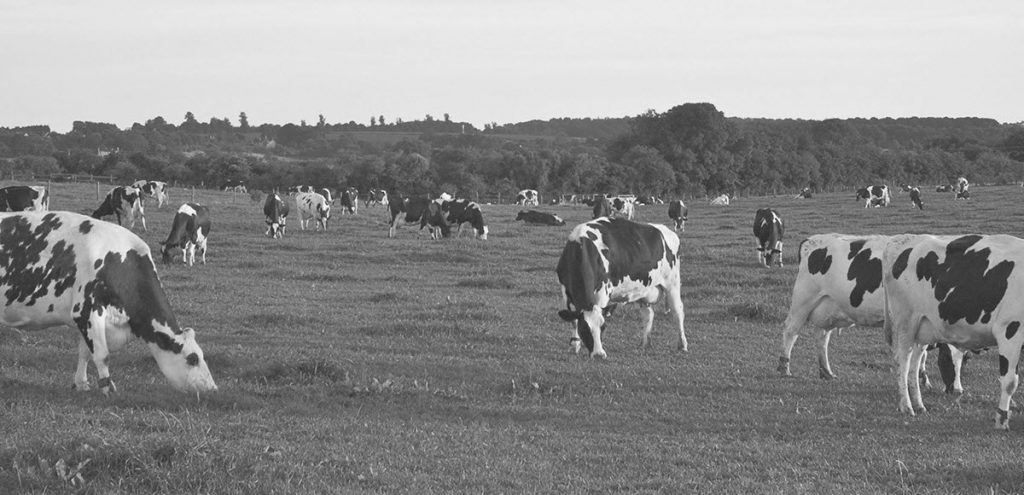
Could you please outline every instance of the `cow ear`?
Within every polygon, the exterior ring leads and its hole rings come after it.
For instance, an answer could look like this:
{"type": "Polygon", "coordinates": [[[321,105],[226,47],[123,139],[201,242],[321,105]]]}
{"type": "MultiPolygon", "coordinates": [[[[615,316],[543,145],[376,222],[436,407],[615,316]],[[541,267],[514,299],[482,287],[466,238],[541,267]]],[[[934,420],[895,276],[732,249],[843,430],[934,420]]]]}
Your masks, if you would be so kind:
{"type": "Polygon", "coordinates": [[[576,321],[580,318],[581,314],[580,312],[575,312],[567,310],[560,310],[558,313],[559,317],[568,322],[576,321]]]}

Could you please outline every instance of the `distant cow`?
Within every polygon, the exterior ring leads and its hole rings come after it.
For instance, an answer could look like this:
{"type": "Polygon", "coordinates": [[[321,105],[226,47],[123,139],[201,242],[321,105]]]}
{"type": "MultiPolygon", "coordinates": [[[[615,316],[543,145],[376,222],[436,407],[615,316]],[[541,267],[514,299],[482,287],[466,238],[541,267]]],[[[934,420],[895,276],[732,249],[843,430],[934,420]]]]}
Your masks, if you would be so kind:
{"type": "Polygon", "coordinates": [[[127,217],[129,221],[129,228],[134,228],[136,220],[141,220],[143,231],[147,231],[143,205],[140,191],[136,188],[128,186],[119,186],[110,190],[105,197],[103,203],[93,212],[91,217],[99,219],[103,217],[112,215],[116,218],[118,225],[122,225],[122,217],[127,217]]]}
{"type": "Polygon", "coordinates": [[[900,235],[892,238],[886,247],[883,258],[883,279],[886,301],[885,331],[898,365],[899,410],[911,414],[924,410],[918,380],[908,383],[910,364],[922,354],[926,345],[941,342],[952,344],[963,350],[997,346],[999,351],[1000,398],[997,406],[995,427],[1008,430],[1010,401],[1018,383],[1017,370],[1024,334],[1020,329],[1024,314],[1020,299],[1024,291],[1024,274],[1017,264],[1024,266],[1024,240],[1006,235],[983,236],[979,235],[952,236],[900,235]]]}
{"type": "Polygon", "coordinates": [[[427,224],[423,217],[427,213],[428,207],[433,201],[424,197],[418,197],[416,198],[407,198],[403,199],[397,198],[388,205],[390,217],[388,236],[390,238],[394,237],[397,227],[401,224],[420,224],[420,230],[427,224]]]}
{"type": "Polygon", "coordinates": [[[140,193],[143,199],[148,198],[154,199],[157,203],[157,208],[162,208],[165,204],[167,200],[167,182],[146,180],[138,180],[130,185],[140,190],[140,193]]]}
{"type": "Polygon", "coordinates": [[[753,232],[757,241],[758,263],[770,267],[773,256],[778,254],[778,266],[783,267],[783,259],[782,252],[784,229],[783,221],[776,211],[766,208],[756,210],[753,228],[753,232]]]}
{"type": "Polygon", "coordinates": [[[125,228],[70,212],[0,213],[0,291],[6,306],[0,313],[0,324],[31,331],[64,325],[76,328],[82,336],[78,346],[78,363],[74,378],[74,388],[88,391],[88,363],[90,356],[98,374],[97,385],[104,394],[117,390],[108,367],[110,352],[122,348],[132,336],[141,338],[172,386],[185,392],[211,391],[217,389],[192,328],[180,328],[162,287],[147,243],[125,228]]]}
{"type": "Polygon", "coordinates": [[[669,203],[668,214],[669,218],[674,221],[674,227],[676,232],[680,232],[685,231],[685,224],[688,218],[688,209],[682,200],[674,200],[669,203]]]}
{"type": "Polygon", "coordinates": [[[610,199],[610,205],[612,210],[612,214],[618,216],[631,220],[634,218],[634,209],[635,197],[631,196],[618,196],[610,199]]]}
{"type": "Polygon", "coordinates": [[[207,242],[211,225],[208,207],[195,203],[186,203],[179,208],[173,220],[167,240],[161,243],[161,251],[163,263],[171,263],[173,255],[173,250],[177,248],[182,249],[182,261],[189,266],[193,266],[195,262],[195,257],[197,250],[201,255],[202,264],[206,263],[207,242]]]}
{"type": "Polygon", "coordinates": [[[875,185],[859,189],[857,191],[856,200],[865,199],[865,208],[871,206],[880,207],[878,206],[886,207],[890,204],[890,196],[888,187],[885,185],[875,185]]]}
{"type": "Polygon", "coordinates": [[[522,220],[526,223],[531,224],[538,224],[552,226],[560,226],[565,225],[566,222],[561,218],[554,214],[532,210],[528,210],[524,211],[519,211],[515,220],[522,220]]]}
{"type": "Polygon", "coordinates": [[[333,204],[333,196],[329,188],[318,188],[314,191],[324,197],[328,204],[333,204]]]}
{"type": "Polygon", "coordinates": [[[919,187],[910,187],[909,191],[912,204],[922,210],[924,205],[923,201],[921,198],[921,193],[919,187]]]}
{"type": "Polygon", "coordinates": [[[804,187],[796,197],[798,199],[811,199],[812,197],[812,193],[810,189],[811,188],[804,187]]]}
{"type": "Polygon", "coordinates": [[[245,185],[243,181],[237,180],[230,180],[223,182],[220,186],[220,190],[226,192],[248,193],[245,185]]]}
{"type": "Polygon", "coordinates": [[[684,309],[680,294],[679,237],[664,225],[638,223],[623,219],[600,218],[577,226],[571,232],[559,260],[556,271],[561,286],[565,308],[558,313],[563,320],[576,323],[571,340],[571,352],[578,352],[581,341],[593,357],[607,357],[601,338],[605,308],[612,304],[638,302],[644,310],[644,327],[641,334],[641,345],[647,347],[654,316],[653,306],[662,296],[675,315],[679,334],[678,349],[687,351],[687,342],[684,331],[684,309]]]}
{"type": "Polygon", "coordinates": [[[10,186],[0,189],[0,212],[14,212],[30,210],[33,211],[47,211],[49,208],[49,199],[48,192],[45,186],[22,186],[10,186]]]}
{"type": "Polygon", "coordinates": [[[710,200],[710,205],[715,206],[728,206],[730,203],[730,197],[726,194],[722,194],[710,200]]]}
{"type": "Polygon", "coordinates": [[[944,185],[937,185],[935,191],[938,192],[951,192],[954,190],[954,186],[951,184],[948,184],[944,185]]]}
{"type": "Polygon", "coordinates": [[[458,226],[458,234],[461,235],[462,226],[466,223],[470,224],[474,230],[474,237],[483,240],[487,240],[488,228],[485,224],[479,204],[467,199],[460,199],[447,201],[438,199],[431,202],[428,206],[427,214],[423,219],[423,223],[431,228],[432,237],[437,238],[438,231],[441,237],[450,237],[450,226],[458,226]]]}
{"type": "Polygon", "coordinates": [[[267,196],[263,209],[266,219],[267,228],[266,235],[272,238],[281,238],[285,234],[287,219],[289,212],[289,206],[277,192],[270,192],[267,196]]]}
{"type": "Polygon", "coordinates": [[[342,208],[342,214],[348,213],[353,214],[357,214],[358,206],[358,190],[350,187],[340,191],[340,199],[339,201],[342,208]]]}
{"type": "Polygon", "coordinates": [[[377,205],[388,206],[389,203],[387,193],[384,189],[371,189],[367,194],[367,198],[364,204],[368,207],[377,205]]]}
{"type": "Polygon", "coordinates": [[[322,227],[325,232],[327,229],[327,224],[330,217],[330,204],[323,195],[313,192],[302,192],[295,195],[297,210],[299,214],[300,229],[304,231],[309,220],[315,220],[315,229],[318,230],[322,227]]]}
{"type": "Polygon", "coordinates": [[[602,217],[610,217],[612,214],[612,209],[610,200],[606,197],[603,196],[593,199],[592,218],[596,219],[602,217]]]}
{"type": "Polygon", "coordinates": [[[537,206],[539,203],[539,194],[537,190],[525,189],[518,192],[515,205],[528,206],[537,206]]]}

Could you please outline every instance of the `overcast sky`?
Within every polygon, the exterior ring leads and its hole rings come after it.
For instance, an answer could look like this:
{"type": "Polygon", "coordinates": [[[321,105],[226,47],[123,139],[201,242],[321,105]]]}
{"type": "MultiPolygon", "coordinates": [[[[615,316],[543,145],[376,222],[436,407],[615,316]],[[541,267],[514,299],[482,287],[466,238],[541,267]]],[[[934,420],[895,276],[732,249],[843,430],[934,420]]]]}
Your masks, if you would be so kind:
{"type": "Polygon", "coordinates": [[[835,1],[471,0],[268,0],[78,1],[0,0],[0,127],[45,124],[66,133],[74,120],[114,123],[122,128],[160,116],[177,125],[190,110],[199,121],[225,117],[235,124],[244,110],[251,124],[315,122],[322,113],[329,123],[356,121],[368,125],[371,115],[414,120],[429,115],[482,125],[564,117],[623,117],[691,102],[710,102],[727,116],[814,119],[860,117],[984,117],[1006,122],[1024,121],[1024,0],[835,1]]]}

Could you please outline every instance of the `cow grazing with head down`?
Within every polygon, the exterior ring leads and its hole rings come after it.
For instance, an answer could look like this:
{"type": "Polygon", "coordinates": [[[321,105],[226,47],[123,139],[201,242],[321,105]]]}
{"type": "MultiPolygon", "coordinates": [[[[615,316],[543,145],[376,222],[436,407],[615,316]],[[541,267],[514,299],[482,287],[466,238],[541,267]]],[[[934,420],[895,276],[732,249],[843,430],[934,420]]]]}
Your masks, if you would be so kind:
{"type": "Polygon", "coordinates": [[[450,226],[458,226],[457,235],[461,235],[462,225],[468,222],[474,230],[474,237],[483,240],[487,240],[488,228],[485,224],[480,206],[476,203],[467,199],[447,200],[437,199],[428,204],[427,212],[422,218],[421,226],[428,226],[431,230],[432,237],[436,239],[440,237],[450,237],[450,226]]]}
{"type": "Polygon", "coordinates": [[[554,214],[532,210],[524,210],[526,211],[521,211],[517,214],[516,221],[521,220],[528,224],[536,224],[552,226],[561,226],[566,224],[565,220],[554,214]]]}
{"type": "Polygon", "coordinates": [[[389,203],[387,193],[384,189],[371,189],[367,194],[367,198],[364,204],[368,207],[377,205],[388,206],[389,203]]]}
{"type": "Polygon", "coordinates": [[[768,208],[756,210],[753,228],[753,232],[757,241],[757,255],[759,264],[770,267],[773,256],[778,255],[777,261],[779,266],[783,266],[782,248],[783,244],[784,224],[777,212],[768,208]]]}
{"type": "Polygon", "coordinates": [[[565,309],[559,311],[559,316],[567,321],[576,323],[571,342],[571,352],[578,352],[581,341],[593,357],[606,357],[601,337],[605,308],[614,303],[639,303],[645,310],[645,321],[641,339],[641,345],[647,347],[654,316],[653,305],[662,297],[666,298],[667,305],[675,315],[679,333],[677,348],[686,352],[687,342],[684,331],[684,309],[680,294],[679,237],[664,225],[638,223],[623,219],[600,218],[577,226],[571,232],[559,260],[556,270],[562,290],[565,309]]]}
{"type": "Polygon", "coordinates": [[[910,197],[912,204],[922,210],[924,205],[923,201],[921,198],[921,193],[919,187],[913,187],[909,189],[910,197]]]}
{"type": "Polygon", "coordinates": [[[328,204],[333,204],[333,196],[329,188],[318,188],[314,191],[324,197],[328,204]]]}
{"type": "Polygon", "coordinates": [[[132,335],[143,340],[171,385],[182,391],[211,391],[217,389],[192,329],[179,327],[162,287],[146,242],[125,228],[70,212],[23,212],[19,213],[0,213],[0,289],[6,306],[0,314],[0,323],[29,331],[64,325],[76,328],[82,335],[78,348],[78,364],[74,377],[74,387],[80,390],[89,390],[87,371],[90,356],[98,374],[97,386],[105,393],[117,390],[107,366],[110,351],[119,350],[132,335]]]}
{"type": "Polygon", "coordinates": [[[539,206],[539,194],[537,190],[529,189],[525,189],[518,192],[515,204],[522,206],[539,206]]]}
{"type": "Polygon", "coordinates": [[[165,204],[167,200],[167,182],[146,180],[138,180],[130,185],[133,187],[139,189],[141,195],[143,199],[150,198],[156,201],[158,208],[162,208],[165,204]]]}
{"type": "Polygon", "coordinates": [[[675,232],[680,232],[685,231],[685,224],[688,218],[688,209],[682,200],[674,200],[669,203],[668,212],[668,216],[674,223],[675,232]]]}
{"type": "Polygon", "coordinates": [[[48,192],[45,186],[19,186],[0,187],[0,211],[7,212],[13,212],[30,210],[33,211],[47,211],[49,208],[49,199],[48,192]]]}
{"type": "Polygon", "coordinates": [[[350,187],[345,189],[340,192],[340,198],[339,202],[342,207],[342,214],[348,213],[353,214],[357,214],[358,206],[358,190],[350,187]]]}
{"type": "Polygon", "coordinates": [[[110,190],[107,194],[103,202],[90,216],[99,219],[103,217],[113,215],[116,219],[119,226],[122,222],[122,217],[127,217],[129,221],[129,228],[133,228],[137,219],[141,221],[143,230],[147,230],[140,191],[136,188],[128,186],[119,186],[110,190]]]}
{"type": "Polygon", "coordinates": [[[289,209],[288,205],[277,192],[272,192],[268,194],[264,204],[263,211],[266,217],[267,230],[266,235],[273,238],[282,238],[285,232],[289,209]]]}
{"type": "Polygon", "coordinates": [[[1024,331],[1020,331],[1024,316],[1024,307],[1020,303],[1020,295],[1024,293],[1024,271],[1017,265],[1024,264],[1024,240],[1007,235],[976,235],[954,236],[900,235],[892,238],[886,247],[883,258],[883,282],[885,290],[885,331],[898,365],[899,410],[911,414],[924,410],[919,383],[908,384],[909,365],[923,353],[925,345],[941,342],[951,344],[961,349],[998,348],[1000,392],[995,423],[996,429],[1009,429],[1009,404],[1018,384],[1017,367],[1024,341],[1024,331]]]}
{"type": "MultiPolygon", "coordinates": [[[[817,339],[819,376],[825,380],[837,377],[830,366],[828,350],[831,333],[836,328],[853,327],[881,327],[884,321],[885,292],[882,283],[882,258],[890,236],[862,236],[831,233],[812,236],[801,242],[799,249],[799,269],[793,288],[790,308],[784,326],[778,370],[783,376],[791,376],[790,365],[792,350],[803,326],[808,325],[821,330],[817,339]]],[[[963,352],[943,346],[939,350],[939,366],[947,393],[963,393],[960,377],[960,366],[963,360],[963,352]]],[[[922,355],[919,374],[922,381],[930,388],[930,381],[924,370],[924,356],[922,355]]]]}
{"type": "Polygon", "coordinates": [[[195,203],[186,203],[179,208],[173,220],[167,240],[161,243],[161,249],[162,259],[165,264],[172,261],[174,249],[178,248],[182,249],[182,261],[189,266],[194,266],[196,252],[199,251],[201,255],[201,263],[206,264],[207,241],[211,225],[208,207],[195,203]]]}
{"type": "Polygon", "coordinates": [[[890,196],[888,187],[885,185],[876,185],[858,189],[857,191],[856,200],[865,199],[865,208],[871,206],[880,207],[878,206],[886,207],[890,204],[890,196]]]}
{"type": "MultiPolygon", "coordinates": [[[[432,202],[429,198],[422,197],[398,199],[388,204],[390,218],[388,236],[390,238],[394,237],[397,227],[401,224],[420,224],[420,230],[426,223],[423,218],[432,202]]],[[[431,231],[433,235],[433,229],[431,231]]]]}
{"type": "Polygon", "coordinates": [[[309,220],[315,220],[315,229],[318,230],[322,227],[325,232],[327,229],[327,224],[330,217],[330,204],[323,195],[313,192],[304,192],[296,194],[295,199],[300,218],[300,229],[304,231],[309,220]]]}

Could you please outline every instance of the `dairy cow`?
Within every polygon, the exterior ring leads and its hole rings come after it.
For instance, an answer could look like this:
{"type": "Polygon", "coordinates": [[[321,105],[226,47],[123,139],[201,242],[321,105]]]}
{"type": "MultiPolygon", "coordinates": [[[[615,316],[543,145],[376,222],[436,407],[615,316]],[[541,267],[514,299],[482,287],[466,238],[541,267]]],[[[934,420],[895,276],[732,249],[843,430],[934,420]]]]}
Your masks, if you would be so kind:
{"type": "Polygon", "coordinates": [[[43,186],[25,186],[19,185],[0,188],[0,212],[14,212],[30,210],[35,211],[47,211],[49,208],[49,198],[47,189],[43,186]]]}
{"type": "Polygon", "coordinates": [[[552,226],[561,226],[567,224],[564,220],[555,214],[537,211],[535,210],[524,210],[517,213],[516,221],[521,220],[528,224],[536,224],[552,226]]]}
{"type": "Polygon", "coordinates": [[[631,220],[634,218],[634,210],[635,196],[618,196],[610,199],[610,205],[612,210],[612,214],[618,216],[631,220]]]}
{"type": "Polygon", "coordinates": [[[122,225],[122,217],[127,217],[129,221],[129,228],[134,228],[136,220],[141,220],[143,231],[147,230],[140,191],[136,188],[128,186],[119,186],[110,190],[101,204],[91,215],[94,218],[100,219],[105,216],[115,216],[118,225],[122,225]]]}
{"type": "Polygon", "coordinates": [[[592,218],[610,217],[612,214],[612,209],[610,200],[607,197],[601,196],[593,199],[592,218]]]}
{"type": "Polygon", "coordinates": [[[320,194],[313,192],[302,192],[295,195],[296,206],[299,213],[300,229],[304,231],[309,220],[315,220],[315,229],[318,230],[322,227],[326,232],[328,221],[330,217],[330,204],[325,197],[320,194]]]}
{"type": "Polygon", "coordinates": [[[539,194],[537,190],[529,189],[525,189],[518,192],[515,204],[522,206],[538,206],[539,202],[539,194]]]}
{"type": "Polygon", "coordinates": [[[921,198],[921,193],[919,188],[915,186],[909,189],[909,194],[912,204],[922,210],[924,205],[923,201],[921,198]]]}
{"type": "Polygon", "coordinates": [[[267,195],[263,209],[266,219],[267,228],[266,235],[273,238],[281,238],[285,234],[287,219],[289,212],[289,206],[277,192],[272,192],[267,195]]]}
{"type": "Polygon", "coordinates": [[[182,252],[182,261],[189,266],[193,266],[195,262],[195,257],[197,250],[201,255],[201,263],[206,264],[207,241],[211,225],[208,207],[195,203],[184,203],[178,210],[173,220],[171,229],[166,240],[160,244],[161,248],[162,259],[165,264],[172,261],[174,250],[180,248],[182,252]]]}
{"type": "Polygon", "coordinates": [[[461,235],[462,225],[468,223],[474,230],[474,237],[486,241],[488,234],[488,228],[485,224],[480,206],[475,202],[465,199],[457,199],[449,200],[437,199],[428,204],[426,213],[422,218],[422,226],[428,226],[431,230],[432,237],[436,239],[440,237],[449,237],[451,226],[458,226],[457,234],[461,235]]]}
{"type": "Polygon", "coordinates": [[[117,390],[108,367],[109,353],[123,347],[131,336],[143,339],[171,386],[183,391],[211,391],[217,389],[192,328],[180,328],[158,278],[149,248],[144,240],[122,227],[71,212],[24,212],[20,213],[0,213],[0,290],[6,307],[0,314],[0,323],[30,331],[65,325],[76,328],[82,336],[78,346],[78,362],[73,384],[77,390],[89,390],[87,369],[90,356],[98,375],[97,386],[105,393],[117,390]]]}
{"type": "Polygon", "coordinates": [[[565,308],[558,313],[563,320],[575,322],[570,351],[578,353],[581,340],[592,357],[606,357],[601,337],[605,308],[614,303],[638,303],[645,309],[645,321],[641,336],[641,345],[647,347],[654,316],[653,306],[662,296],[675,315],[679,333],[677,348],[686,352],[687,342],[684,331],[684,309],[680,294],[679,237],[664,225],[636,223],[625,219],[600,218],[576,226],[571,232],[559,260],[556,271],[561,286],[565,308]]]}
{"type": "Polygon", "coordinates": [[[728,206],[730,203],[730,197],[726,194],[722,194],[710,200],[710,205],[715,206],[728,206]]]}
{"type": "Polygon", "coordinates": [[[388,206],[389,203],[387,193],[384,189],[372,189],[368,192],[365,204],[368,207],[377,205],[388,206]]]}
{"type": "Polygon", "coordinates": [[[757,242],[757,255],[759,264],[770,267],[773,257],[778,254],[777,264],[783,267],[782,245],[783,247],[784,224],[777,212],[771,209],[765,208],[756,210],[753,228],[753,232],[757,242]]]}
{"type": "Polygon", "coordinates": [[[146,180],[142,180],[138,180],[131,184],[131,186],[139,190],[143,199],[150,198],[156,201],[158,208],[162,208],[165,204],[167,200],[167,182],[146,180]]]}
{"type": "Polygon", "coordinates": [[[858,189],[857,191],[856,200],[865,199],[865,208],[872,206],[878,207],[881,206],[885,207],[889,205],[890,199],[889,188],[885,185],[876,185],[858,189]]]}
{"type": "Polygon", "coordinates": [[[390,238],[394,237],[397,227],[401,224],[420,224],[420,230],[428,223],[424,220],[424,216],[427,212],[428,206],[433,202],[429,199],[424,197],[417,197],[415,198],[397,198],[388,205],[390,217],[388,236],[390,238]]]}
{"type": "Polygon", "coordinates": [[[354,188],[348,188],[341,191],[339,201],[342,208],[342,214],[348,213],[353,214],[357,214],[358,206],[358,190],[354,188]]]}
{"type": "Polygon", "coordinates": [[[220,185],[220,190],[226,192],[247,193],[247,189],[243,181],[237,180],[227,180],[220,185]]]}
{"type": "Polygon", "coordinates": [[[674,228],[676,232],[680,232],[685,231],[685,225],[688,218],[688,209],[682,200],[674,200],[669,203],[668,212],[668,216],[674,223],[674,228]]]}

